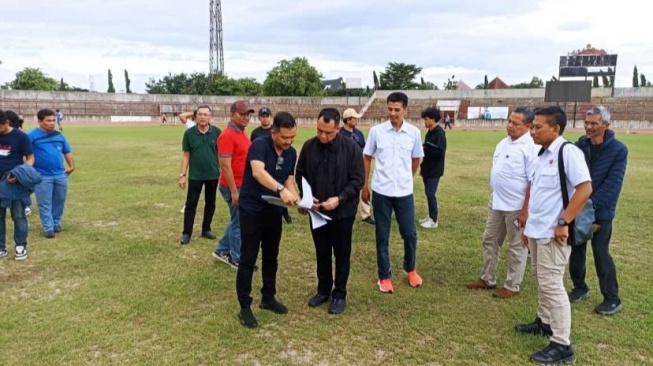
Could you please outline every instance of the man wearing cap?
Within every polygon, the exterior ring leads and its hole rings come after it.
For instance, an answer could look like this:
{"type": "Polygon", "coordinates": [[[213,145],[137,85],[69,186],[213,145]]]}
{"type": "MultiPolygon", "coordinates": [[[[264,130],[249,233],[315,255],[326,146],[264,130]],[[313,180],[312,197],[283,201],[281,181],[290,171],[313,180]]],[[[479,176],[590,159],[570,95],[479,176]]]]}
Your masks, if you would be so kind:
{"type": "MultiPolygon", "coordinates": [[[[258,115],[260,126],[256,128],[251,132],[250,138],[251,142],[260,137],[267,136],[271,135],[272,120],[271,115],[271,109],[268,107],[263,107],[258,111],[258,115]]],[[[288,208],[283,208],[283,214],[284,221],[288,224],[292,224],[293,220],[289,213],[288,208]]]]}
{"type": "Polygon", "coordinates": [[[241,236],[239,217],[239,195],[243,177],[248,150],[251,144],[250,140],[245,132],[245,128],[249,122],[250,114],[255,112],[246,101],[240,100],[232,104],[230,108],[230,121],[226,129],[218,138],[218,159],[221,172],[218,188],[229,209],[230,215],[230,223],[226,226],[224,234],[213,252],[214,257],[237,269],[240,258],[241,236]]]}
{"type": "MultiPolygon", "coordinates": [[[[352,139],[363,149],[365,146],[365,139],[363,134],[360,130],[356,128],[359,120],[363,116],[357,113],[353,108],[348,108],[343,113],[343,125],[339,132],[339,133],[348,138],[352,139]]],[[[360,200],[359,209],[361,215],[362,221],[371,225],[375,225],[375,222],[370,212],[370,205],[360,200]]]]}
{"type": "Polygon", "coordinates": [[[202,236],[211,239],[217,239],[211,230],[211,224],[215,210],[215,203],[219,171],[217,153],[217,140],[221,132],[218,127],[210,125],[211,110],[208,105],[198,107],[196,115],[196,126],[185,131],[182,142],[183,156],[180,176],[178,184],[181,189],[188,187],[187,199],[185,205],[183,231],[180,240],[180,244],[185,245],[189,243],[192,234],[194,221],[199,198],[203,187],[205,187],[205,202],[202,229],[202,236]]]}
{"type": "Polygon", "coordinates": [[[251,132],[250,136],[250,140],[253,141],[259,137],[264,136],[270,136],[271,132],[272,121],[271,116],[271,112],[270,108],[266,107],[262,107],[258,112],[258,117],[260,124],[260,126],[256,128],[251,132]]]}

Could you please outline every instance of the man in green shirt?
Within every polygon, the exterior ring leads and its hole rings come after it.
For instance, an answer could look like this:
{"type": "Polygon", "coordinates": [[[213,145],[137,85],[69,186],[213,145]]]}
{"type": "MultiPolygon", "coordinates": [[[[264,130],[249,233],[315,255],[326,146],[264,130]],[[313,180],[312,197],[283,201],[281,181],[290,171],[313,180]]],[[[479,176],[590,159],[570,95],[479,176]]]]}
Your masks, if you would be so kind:
{"type": "Polygon", "coordinates": [[[215,209],[216,196],[219,173],[217,151],[217,139],[221,132],[218,127],[210,125],[211,115],[211,108],[205,105],[198,107],[195,121],[197,125],[185,131],[182,142],[182,148],[183,152],[179,187],[184,190],[188,183],[187,199],[185,205],[183,231],[180,240],[180,244],[184,245],[189,243],[191,236],[199,198],[203,187],[205,187],[205,203],[202,227],[202,236],[211,239],[217,239],[211,230],[211,224],[215,209]]]}

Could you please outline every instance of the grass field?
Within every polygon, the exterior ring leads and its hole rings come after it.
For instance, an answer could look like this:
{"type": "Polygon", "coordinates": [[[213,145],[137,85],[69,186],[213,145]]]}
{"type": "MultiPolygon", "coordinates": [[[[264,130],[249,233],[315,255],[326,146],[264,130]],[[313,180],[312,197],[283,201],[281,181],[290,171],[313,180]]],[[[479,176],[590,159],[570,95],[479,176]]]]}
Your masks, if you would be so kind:
{"type": "MultiPolygon", "coordinates": [[[[485,222],[492,151],[504,132],[448,132],[447,168],[439,189],[440,227],[432,231],[419,228],[417,266],[425,281],[420,289],[411,288],[401,272],[403,250],[398,230],[392,229],[391,255],[395,278],[395,293],[388,296],[377,291],[374,228],[356,220],[347,312],[338,316],[328,315],[326,306],[314,310],[305,304],[316,288],[314,251],[306,218],[294,213],[296,224],[284,226],[278,277],[278,296],[289,308],[289,314],[281,316],[254,308],[261,327],[252,331],[241,327],[237,319],[238,305],[235,294],[235,271],[210,257],[216,242],[194,236],[189,246],[179,246],[184,194],[178,187],[182,127],[87,127],[65,128],[78,165],[71,179],[63,232],[51,241],[42,237],[36,210],[30,218],[29,260],[14,262],[12,233],[8,237],[9,256],[0,261],[0,365],[376,365],[525,365],[531,353],[545,346],[547,339],[514,334],[513,324],[533,320],[536,308],[536,285],[529,265],[521,296],[507,300],[494,299],[489,292],[467,290],[464,284],[479,277],[481,266],[481,238],[485,222]]],[[[653,364],[653,248],[650,230],[653,207],[653,135],[618,134],[630,149],[627,177],[614,224],[612,251],[617,265],[624,311],[610,318],[593,314],[593,308],[601,299],[590,253],[588,262],[588,282],[592,290],[590,300],[572,306],[572,337],[579,364],[596,365],[653,364]]],[[[228,219],[226,204],[219,199],[213,230],[220,235],[228,219]]],[[[417,218],[425,217],[427,211],[421,181],[415,180],[417,218]]],[[[305,139],[314,135],[314,129],[301,129],[295,146],[298,150],[305,139]]],[[[259,302],[260,274],[254,276],[254,306],[259,302]]],[[[502,261],[498,278],[505,276],[505,267],[502,261]]],[[[8,219],[8,232],[14,231],[8,219]]],[[[567,137],[575,141],[577,133],[567,137]]]]}

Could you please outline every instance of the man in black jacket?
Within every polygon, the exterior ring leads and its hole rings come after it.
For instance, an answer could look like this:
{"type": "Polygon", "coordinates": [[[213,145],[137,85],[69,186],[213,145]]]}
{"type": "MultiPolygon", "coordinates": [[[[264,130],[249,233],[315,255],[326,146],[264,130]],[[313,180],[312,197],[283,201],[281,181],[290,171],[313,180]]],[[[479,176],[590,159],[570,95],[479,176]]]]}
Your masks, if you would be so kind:
{"type": "Polygon", "coordinates": [[[332,219],[325,225],[311,231],[316,250],[318,286],[317,294],[308,301],[309,306],[316,307],[330,300],[329,314],[341,314],[346,308],[347,283],[350,270],[350,261],[353,223],[356,215],[360,191],[364,182],[364,172],[362,152],[360,148],[353,140],[338,133],[340,113],[335,108],[324,108],[319,115],[317,125],[317,136],[306,141],[299,155],[295,176],[298,187],[302,188],[302,178],[306,179],[313,193],[313,209],[318,210],[332,219]],[[335,257],[335,284],[332,272],[332,253],[335,257]]]}
{"type": "Polygon", "coordinates": [[[427,201],[429,214],[426,218],[420,220],[420,225],[424,228],[438,228],[438,207],[436,195],[439,182],[444,172],[446,148],[446,139],[445,132],[439,124],[441,117],[440,110],[434,107],[426,108],[421,114],[425,125],[428,130],[425,137],[425,141],[423,145],[425,155],[420,166],[420,173],[423,179],[427,201]]]}

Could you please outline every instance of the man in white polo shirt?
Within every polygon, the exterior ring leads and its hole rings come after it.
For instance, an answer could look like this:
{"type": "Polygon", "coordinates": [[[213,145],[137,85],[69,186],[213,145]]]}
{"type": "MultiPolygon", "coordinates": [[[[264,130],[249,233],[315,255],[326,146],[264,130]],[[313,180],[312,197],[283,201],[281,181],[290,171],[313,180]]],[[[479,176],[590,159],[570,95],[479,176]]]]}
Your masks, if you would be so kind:
{"type": "Polygon", "coordinates": [[[492,296],[500,298],[508,298],[519,294],[526,264],[528,250],[522,246],[520,229],[525,225],[528,212],[528,187],[533,161],[540,147],[533,143],[530,131],[534,117],[533,109],[526,107],[517,107],[509,116],[507,127],[508,136],[503,139],[497,144],[494,154],[490,180],[491,194],[488,206],[488,215],[483,236],[483,267],[480,278],[467,284],[468,289],[496,289],[496,275],[501,246],[507,237],[509,245],[507,255],[507,275],[502,288],[496,291],[492,296]]]}
{"type": "Polygon", "coordinates": [[[572,144],[564,145],[563,158],[567,189],[571,195],[567,208],[563,208],[561,185],[558,163],[559,150],[565,141],[562,135],[567,123],[566,115],[560,107],[552,106],[535,110],[535,116],[531,134],[535,143],[542,146],[534,165],[528,209],[528,219],[525,227],[523,241],[530,249],[532,266],[538,282],[538,302],[537,317],[533,323],[515,325],[516,332],[548,336],[550,340],[549,345],[531,356],[531,360],[539,364],[572,363],[576,358],[570,341],[571,321],[570,303],[565,289],[563,279],[565,268],[570,256],[571,248],[567,243],[569,235],[569,224],[581,211],[590,196],[592,190],[590,174],[582,151],[572,144]]]}
{"type": "Polygon", "coordinates": [[[388,251],[392,212],[394,211],[401,235],[404,241],[404,268],[411,286],[416,287],[422,285],[422,279],[415,269],[416,246],[417,240],[413,191],[413,177],[419,167],[420,159],[424,156],[420,130],[404,120],[408,110],[408,98],[403,92],[390,93],[387,99],[388,121],[371,128],[364,151],[365,182],[361,194],[361,199],[369,205],[370,199],[370,186],[369,177],[372,159],[375,155],[375,166],[371,187],[374,192],[372,196],[372,204],[374,211],[378,274],[378,286],[383,293],[390,293],[394,291],[391,280],[390,261],[388,251]]]}

